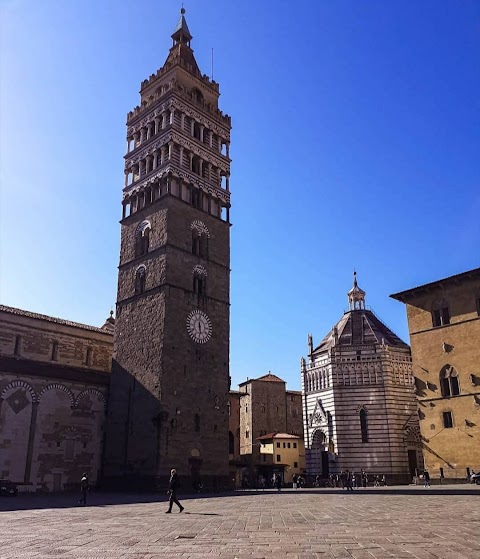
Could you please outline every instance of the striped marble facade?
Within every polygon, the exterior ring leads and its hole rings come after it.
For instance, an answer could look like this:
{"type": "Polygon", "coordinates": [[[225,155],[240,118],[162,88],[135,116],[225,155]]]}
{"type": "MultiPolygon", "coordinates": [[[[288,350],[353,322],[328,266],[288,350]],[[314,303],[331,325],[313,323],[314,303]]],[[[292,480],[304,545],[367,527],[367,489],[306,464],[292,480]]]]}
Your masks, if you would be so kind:
{"type": "Polygon", "coordinates": [[[324,477],[348,469],[357,473],[365,468],[371,480],[376,475],[385,475],[388,483],[410,482],[418,469],[422,468],[422,458],[416,398],[414,392],[410,348],[392,332],[369,310],[365,309],[364,294],[354,279],[354,287],[349,293],[350,308],[315,349],[310,335],[308,361],[302,358],[301,366],[307,475],[324,477]]]}

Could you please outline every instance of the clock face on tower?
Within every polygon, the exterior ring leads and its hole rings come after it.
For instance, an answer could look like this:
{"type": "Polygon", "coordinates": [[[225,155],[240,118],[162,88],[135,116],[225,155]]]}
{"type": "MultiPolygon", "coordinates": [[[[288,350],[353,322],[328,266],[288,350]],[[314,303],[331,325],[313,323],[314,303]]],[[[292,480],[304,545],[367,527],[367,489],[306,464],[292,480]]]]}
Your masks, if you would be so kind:
{"type": "Polygon", "coordinates": [[[206,343],[211,338],[212,330],[211,322],[208,316],[205,312],[198,310],[194,310],[187,316],[187,329],[190,336],[196,343],[206,343]]]}

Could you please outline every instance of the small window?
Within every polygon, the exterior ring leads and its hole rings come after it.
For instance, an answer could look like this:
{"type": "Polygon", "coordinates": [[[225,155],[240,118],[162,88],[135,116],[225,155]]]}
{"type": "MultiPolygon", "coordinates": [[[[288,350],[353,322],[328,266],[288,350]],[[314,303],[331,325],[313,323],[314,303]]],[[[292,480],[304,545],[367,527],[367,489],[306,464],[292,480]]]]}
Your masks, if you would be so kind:
{"type": "Polygon", "coordinates": [[[297,448],[297,444],[295,441],[293,444],[293,448],[296,449],[297,448]]]}
{"type": "Polygon", "coordinates": [[[298,468],[298,462],[294,462],[294,468],[298,468]]]}
{"type": "Polygon", "coordinates": [[[450,312],[448,304],[445,300],[440,303],[438,303],[432,311],[432,323],[434,327],[444,326],[450,324],[450,312]]]}
{"type": "Polygon", "coordinates": [[[198,295],[201,296],[205,296],[206,294],[206,279],[204,275],[202,275],[195,273],[193,277],[193,292],[198,295]]]}
{"type": "Polygon", "coordinates": [[[443,412],[443,420],[444,428],[453,428],[453,416],[452,412],[448,411],[450,412],[443,412]]]}
{"type": "Polygon", "coordinates": [[[58,355],[58,342],[56,341],[55,340],[52,344],[51,360],[53,361],[57,361],[58,355]]]}
{"type": "Polygon", "coordinates": [[[231,404],[229,401],[227,404],[228,415],[230,418],[231,414],[231,404]]]}
{"type": "Polygon", "coordinates": [[[146,270],[144,266],[141,266],[136,270],[135,275],[135,294],[139,294],[144,292],[145,291],[146,283],[146,270]]]}
{"type": "Polygon", "coordinates": [[[246,430],[245,434],[245,438],[249,439],[249,430],[246,430]]]}
{"type": "Polygon", "coordinates": [[[90,366],[92,365],[92,360],[93,352],[92,348],[87,348],[86,353],[85,365],[90,366]]]}
{"type": "Polygon", "coordinates": [[[14,353],[14,355],[19,356],[21,352],[21,347],[22,337],[19,335],[18,334],[15,338],[14,353]]]}
{"type": "Polygon", "coordinates": [[[277,448],[280,448],[281,444],[280,446],[280,442],[277,442],[276,445],[277,448]]]}
{"type": "Polygon", "coordinates": [[[291,448],[291,444],[289,441],[287,444],[287,448],[291,448]]]}
{"type": "Polygon", "coordinates": [[[277,462],[281,462],[281,455],[276,455],[276,460],[277,462]]]}
{"type": "Polygon", "coordinates": [[[245,407],[245,412],[248,413],[248,404],[246,404],[245,407]]]}
{"type": "Polygon", "coordinates": [[[367,413],[365,409],[361,409],[359,414],[360,418],[361,434],[363,444],[368,442],[368,428],[367,417],[367,413]]]}
{"type": "Polygon", "coordinates": [[[286,448],[286,444],[287,443],[283,442],[283,448],[286,448]]]}

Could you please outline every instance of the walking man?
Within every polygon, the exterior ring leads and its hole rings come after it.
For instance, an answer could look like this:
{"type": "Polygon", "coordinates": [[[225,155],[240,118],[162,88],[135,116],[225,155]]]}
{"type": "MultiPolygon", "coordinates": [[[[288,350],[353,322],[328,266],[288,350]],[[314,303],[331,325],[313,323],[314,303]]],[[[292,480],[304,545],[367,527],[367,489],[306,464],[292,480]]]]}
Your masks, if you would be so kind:
{"type": "Polygon", "coordinates": [[[171,475],[169,483],[169,490],[168,492],[170,496],[169,499],[169,508],[165,513],[171,513],[173,504],[174,502],[179,508],[181,513],[184,509],[184,508],[177,499],[177,490],[180,484],[177,473],[175,468],[171,470],[171,475]]]}
{"type": "Polygon", "coordinates": [[[292,483],[293,489],[297,489],[297,482],[298,478],[296,474],[293,474],[292,479],[292,483]]]}
{"type": "Polygon", "coordinates": [[[430,487],[430,477],[429,473],[427,469],[425,469],[423,474],[424,478],[424,486],[426,487],[430,487]]]}
{"type": "Polygon", "coordinates": [[[353,491],[352,482],[352,475],[348,469],[347,469],[344,475],[345,475],[345,486],[347,490],[347,492],[349,491],[353,491]]]}
{"type": "Polygon", "coordinates": [[[83,504],[83,506],[86,506],[86,500],[89,483],[88,477],[86,473],[83,473],[80,482],[80,487],[82,495],[82,499],[79,499],[78,504],[84,503],[83,504]]]}

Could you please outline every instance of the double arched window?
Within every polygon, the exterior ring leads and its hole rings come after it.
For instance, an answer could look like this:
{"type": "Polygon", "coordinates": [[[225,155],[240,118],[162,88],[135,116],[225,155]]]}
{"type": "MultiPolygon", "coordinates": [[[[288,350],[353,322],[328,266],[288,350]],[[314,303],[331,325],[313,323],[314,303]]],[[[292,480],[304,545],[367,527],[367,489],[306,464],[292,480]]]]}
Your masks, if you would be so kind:
{"type": "Polygon", "coordinates": [[[449,365],[445,365],[442,369],[440,373],[440,381],[442,396],[445,397],[455,396],[460,394],[459,381],[457,372],[454,367],[449,365]]]}
{"type": "Polygon", "coordinates": [[[442,326],[450,324],[450,311],[448,303],[446,300],[442,300],[442,301],[435,303],[432,309],[432,323],[434,327],[442,326]]]}
{"type": "Polygon", "coordinates": [[[195,294],[203,297],[206,296],[206,292],[207,272],[203,266],[198,265],[193,268],[193,291],[195,294]]]}
{"type": "Polygon", "coordinates": [[[207,227],[201,222],[197,221],[192,224],[191,228],[192,234],[192,253],[197,256],[204,258],[208,258],[208,245],[209,233],[207,227]]]}

